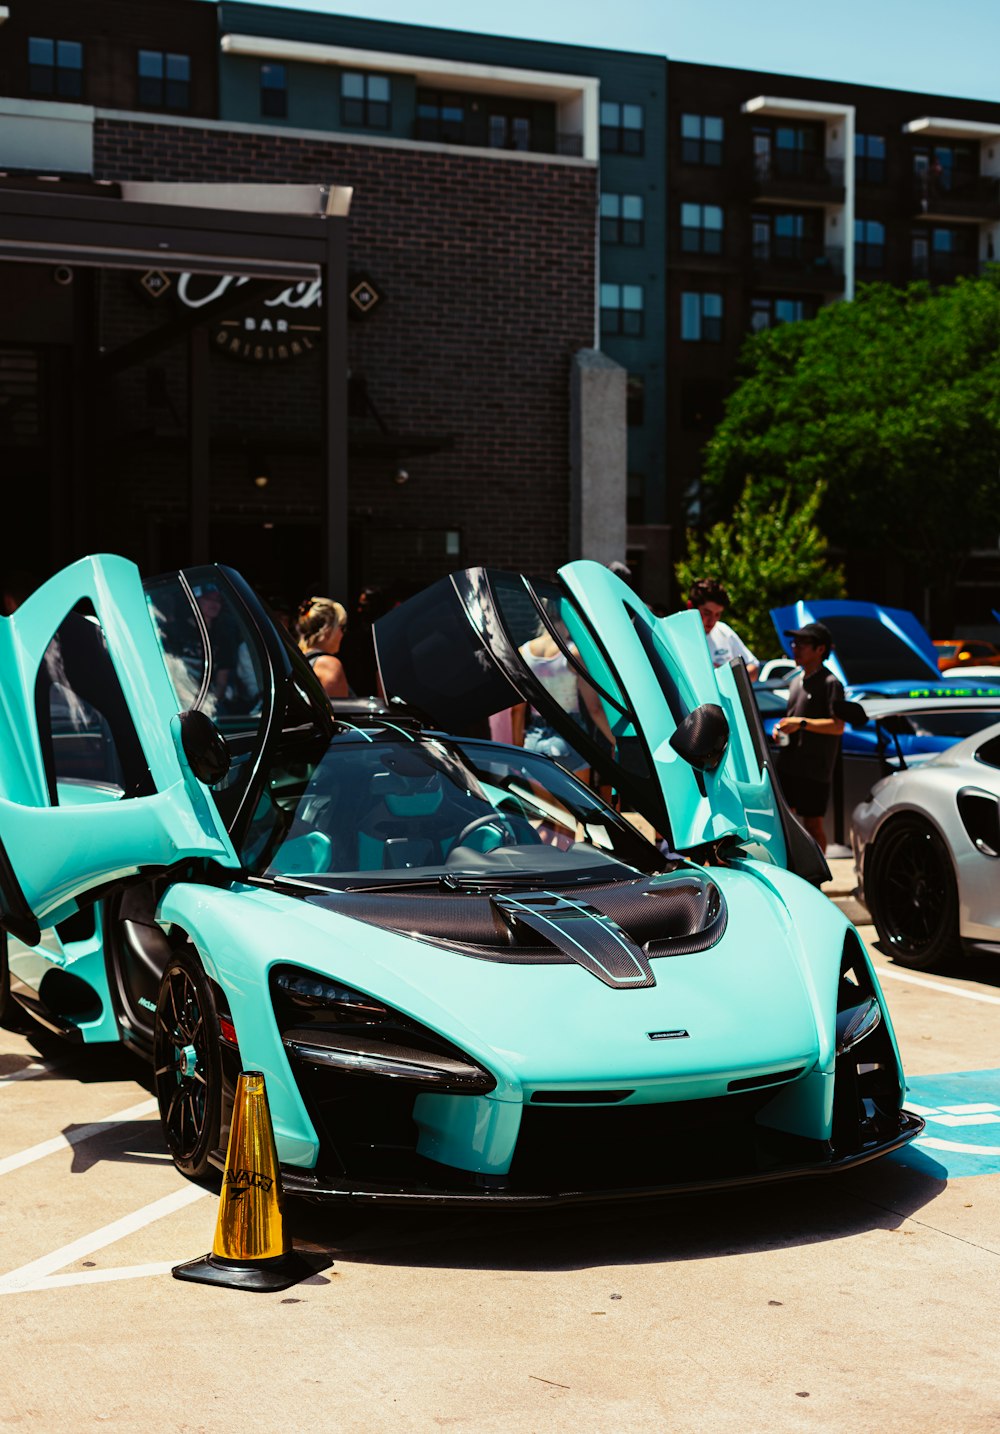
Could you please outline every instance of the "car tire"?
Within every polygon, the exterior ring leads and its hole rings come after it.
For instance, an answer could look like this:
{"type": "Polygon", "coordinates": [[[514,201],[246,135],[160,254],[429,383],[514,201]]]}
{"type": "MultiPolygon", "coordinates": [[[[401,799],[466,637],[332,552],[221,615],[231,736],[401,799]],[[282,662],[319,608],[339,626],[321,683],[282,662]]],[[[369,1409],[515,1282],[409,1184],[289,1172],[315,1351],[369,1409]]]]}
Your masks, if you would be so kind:
{"type": "Polygon", "coordinates": [[[871,869],[865,880],[866,899],[884,952],[900,964],[919,970],[937,970],[948,965],[960,952],[958,925],[958,894],[951,860],[945,842],[928,823],[913,815],[893,819],[879,835],[870,855],[871,869]]]}
{"type": "Polygon", "coordinates": [[[204,1180],[211,1171],[209,1155],[219,1145],[222,1085],[218,1014],[211,985],[192,947],[186,945],[171,957],[162,975],[156,1011],[154,1037],[154,1081],[164,1136],[177,1170],[192,1180],[204,1180]]]}

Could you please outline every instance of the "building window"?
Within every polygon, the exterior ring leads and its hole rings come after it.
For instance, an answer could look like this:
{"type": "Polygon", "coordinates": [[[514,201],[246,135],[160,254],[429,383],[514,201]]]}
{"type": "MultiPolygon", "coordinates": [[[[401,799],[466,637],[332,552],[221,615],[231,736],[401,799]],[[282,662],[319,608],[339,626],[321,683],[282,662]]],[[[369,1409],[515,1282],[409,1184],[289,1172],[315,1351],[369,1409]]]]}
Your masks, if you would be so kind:
{"type": "Polygon", "coordinates": [[[187,110],[190,106],[191,61],[188,55],[140,49],[138,53],[138,105],[143,108],[156,108],[176,110],[187,110]]]}
{"type": "Polygon", "coordinates": [[[855,220],[855,255],[857,268],[873,270],[883,268],[885,260],[885,226],[881,221],[859,219],[855,220]]]}
{"type": "Polygon", "coordinates": [[[605,243],[639,246],[644,243],[644,200],[642,196],[626,194],[602,193],[600,201],[601,240],[605,243]]]}
{"type": "Polygon", "coordinates": [[[644,291],[640,285],[602,283],[600,287],[601,309],[601,331],[604,336],[640,337],[644,331],[644,291]]]}
{"type": "Polygon", "coordinates": [[[600,108],[601,152],[637,156],[644,154],[644,115],[642,107],[637,105],[602,101],[600,108]]]}
{"type": "Polygon", "coordinates": [[[418,95],[416,131],[416,139],[432,142],[463,143],[465,136],[465,111],[461,96],[421,91],[418,95]]]}
{"type": "Polygon", "coordinates": [[[31,95],[52,96],[63,99],[78,99],[82,97],[83,49],[81,42],[40,37],[30,37],[28,41],[29,75],[29,91],[31,95]]]}
{"type": "Polygon", "coordinates": [[[628,427],[639,427],[643,425],[645,416],[645,383],[642,375],[628,374],[626,385],[626,418],[628,427]]]}
{"type": "Polygon", "coordinates": [[[941,197],[975,194],[979,175],[978,146],[966,143],[939,142],[932,145],[917,145],[913,151],[914,180],[924,211],[928,206],[928,200],[941,197]]]}
{"type": "Polygon", "coordinates": [[[287,118],[287,87],[286,68],[283,63],[263,62],[260,66],[260,112],[262,116],[270,118],[287,118]]]}
{"type": "Polygon", "coordinates": [[[870,184],[883,184],[886,178],[886,148],[884,136],[871,134],[857,134],[855,138],[856,178],[859,183],[870,184]]]}
{"type": "Polygon", "coordinates": [[[718,292],[684,291],[681,297],[681,337],[683,341],[706,342],[722,342],[723,296],[718,292]]]}
{"type": "Polygon", "coordinates": [[[681,161],[686,164],[719,166],[722,162],[723,120],[717,116],[693,114],[682,114],[681,119],[681,161]]]}
{"type": "Polygon", "coordinates": [[[717,255],[722,253],[723,211],[720,206],[688,203],[681,203],[681,248],[683,252],[717,255]]]}
{"type": "Polygon", "coordinates": [[[531,124],[528,116],[519,116],[495,111],[488,116],[488,144],[490,148],[514,150],[525,152],[531,149],[531,124]]]}
{"type": "Polygon", "coordinates": [[[341,74],[341,121],[345,126],[384,129],[389,127],[391,115],[390,96],[390,83],[387,76],[346,71],[341,74]]]}
{"type": "Polygon", "coordinates": [[[778,325],[800,321],[811,316],[804,299],[759,297],[751,301],[751,311],[750,328],[755,333],[778,325]]]}
{"type": "Polygon", "coordinates": [[[831,183],[831,166],[826,163],[823,156],[824,139],[822,126],[806,124],[761,125],[754,126],[753,141],[755,172],[758,180],[774,180],[799,179],[809,182],[831,183]]]}
{"type": "Polygon", "coordinates": [[[976,265],[975,233],[971,226],[928,226],[913,229],[911,240],[912,271],[915,277],[926,278],[939,282],[946,282],[959,276],[973,273],[976,265]]]}

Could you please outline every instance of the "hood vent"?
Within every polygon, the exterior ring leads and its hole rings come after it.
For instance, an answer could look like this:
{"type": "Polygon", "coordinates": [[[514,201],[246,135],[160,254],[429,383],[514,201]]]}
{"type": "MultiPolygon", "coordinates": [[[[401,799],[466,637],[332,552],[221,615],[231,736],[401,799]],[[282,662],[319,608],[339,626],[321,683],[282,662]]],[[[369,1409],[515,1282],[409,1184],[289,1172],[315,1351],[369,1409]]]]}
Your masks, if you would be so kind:
{"type": "Polygon", "coordinates": [[[514,939],[532,945],[541,940],[553,946],[610,987],[631,989],[655,986],[655,979],[646,954],[613,919],[589,904],[560,893],[543,891],[491,897],[491,903],[510,930],[514,939]]]}

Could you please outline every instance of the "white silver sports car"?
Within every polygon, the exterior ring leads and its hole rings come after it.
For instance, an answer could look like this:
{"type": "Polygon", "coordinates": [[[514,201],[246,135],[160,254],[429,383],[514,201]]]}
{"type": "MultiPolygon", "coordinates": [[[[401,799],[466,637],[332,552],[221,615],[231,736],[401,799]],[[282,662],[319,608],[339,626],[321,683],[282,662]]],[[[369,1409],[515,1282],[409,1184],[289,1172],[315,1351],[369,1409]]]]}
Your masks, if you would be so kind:
{"type": "Polygon", "coordinates": [[[852,837],[859,895],[871,913],[883,949],[902,964],[919,969],[940,969],[965,949],[1000,953],[1000,727],[1000,723],[980,731],[915,767],[897,771],[877,782],[869,796],[854,809],[852,837]]]}

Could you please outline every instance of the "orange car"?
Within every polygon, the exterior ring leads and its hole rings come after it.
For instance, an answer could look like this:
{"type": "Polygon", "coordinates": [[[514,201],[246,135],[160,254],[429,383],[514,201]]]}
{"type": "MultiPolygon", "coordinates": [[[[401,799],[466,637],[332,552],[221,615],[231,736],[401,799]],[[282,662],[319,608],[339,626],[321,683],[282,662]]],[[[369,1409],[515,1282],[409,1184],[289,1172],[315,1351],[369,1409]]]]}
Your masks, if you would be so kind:
{"type": "Polygon", "coordinates": [[[934,640],[934,646],[937,652],[938,668],[943,671],[966,665],[987,666],[1000,666],[1000,648],[994,644],[980,639],[968,639],[954,638],[949,640],[934,640]]]}

